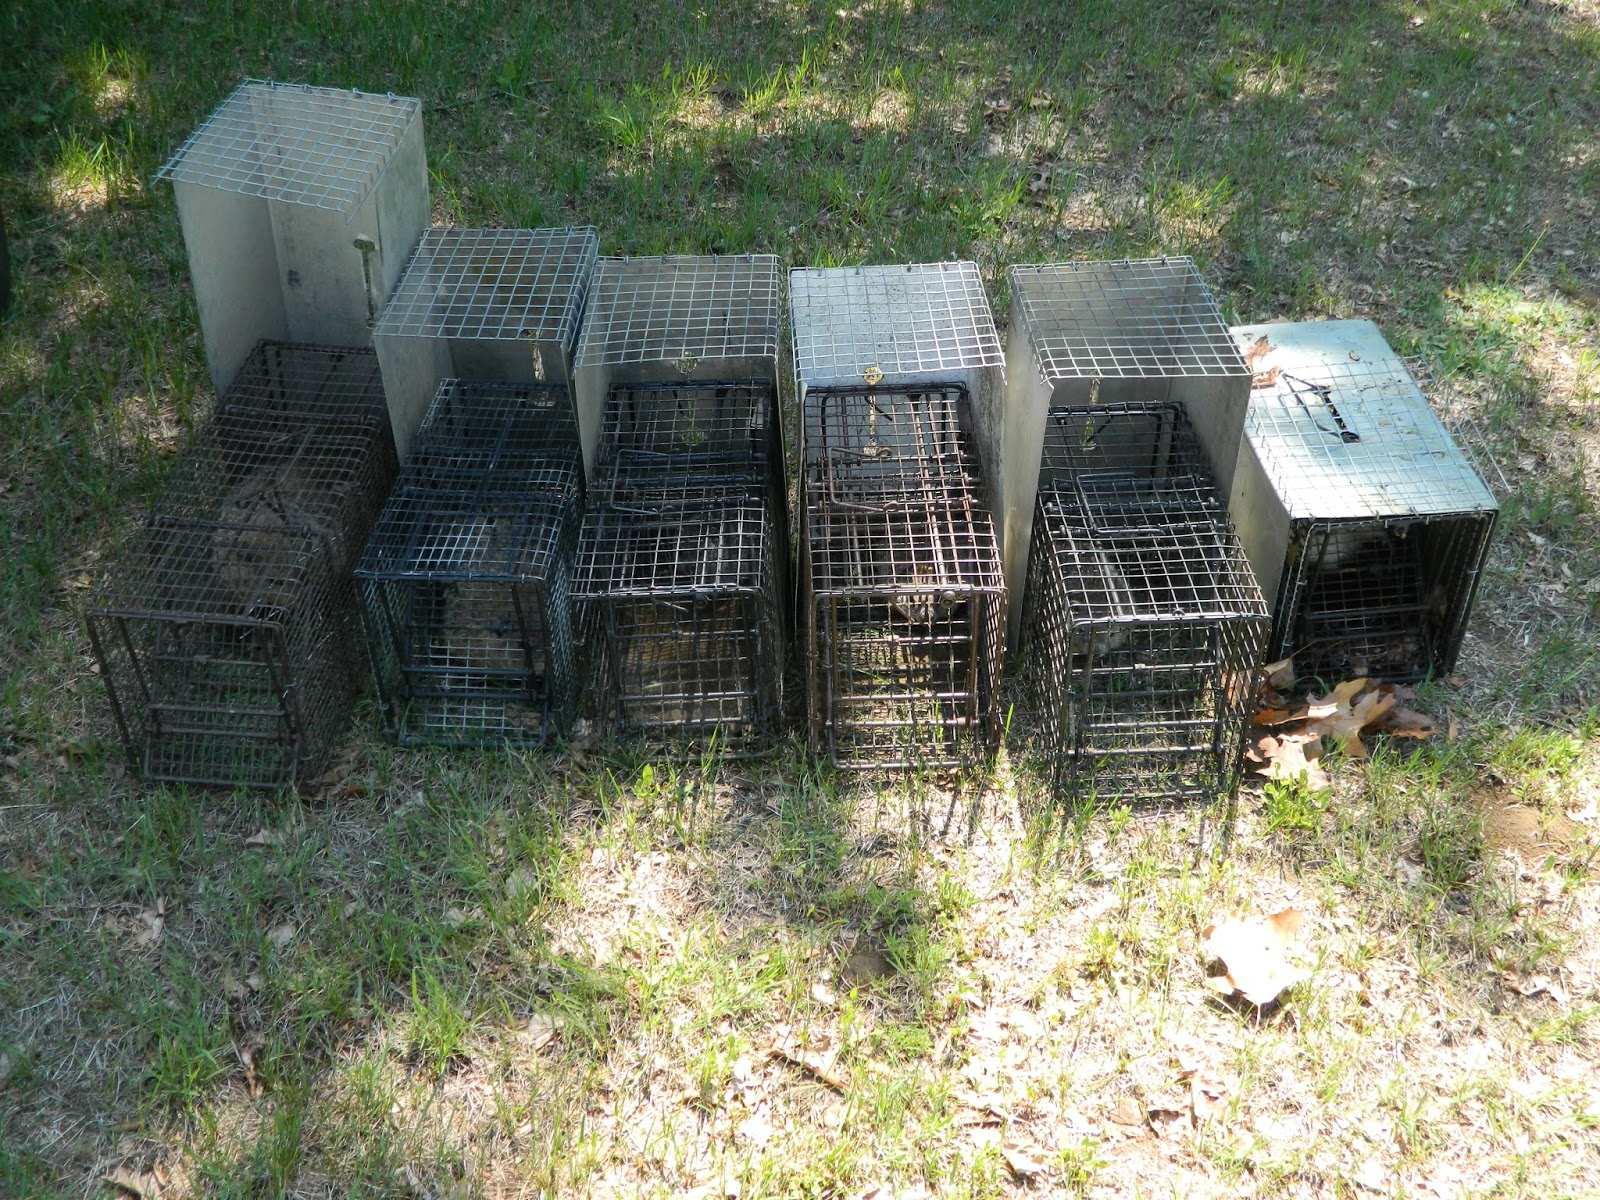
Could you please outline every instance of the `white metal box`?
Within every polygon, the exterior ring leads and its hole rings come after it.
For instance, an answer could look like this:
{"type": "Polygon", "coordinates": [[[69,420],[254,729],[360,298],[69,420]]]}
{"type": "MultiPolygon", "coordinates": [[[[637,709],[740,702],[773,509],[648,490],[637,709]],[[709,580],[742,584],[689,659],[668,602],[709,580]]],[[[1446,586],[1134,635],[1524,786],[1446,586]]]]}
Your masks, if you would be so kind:
{"type": "Polygon", "coordinates": [[[274,340],[360,347],[371,345],[371,328],[430,218],[421,104],[413,98],[250,80],[237,87],[158,172],[157,178],[171,181],[182,224],[210,372],[219,396],[259,341],[274,340]]]}
{"type": "Polygon", "coordinates": [[[1020,625],[1041,454],[1049,409],[1098,404],[1181,404],[1208,459],[1221,495],[1229,496],[1249,394],[1250,371],[1230,335],[1217,304],[1190,258],[1181,257],[1011,266],[1008,271],[1012,318],[1007,340],[1008,377],[1001,470],[994,473],[1007,582],[1010,590],[1012,638],[1020,625]]]}
{"type": "Polygon", "coordinates": [[[443,379],[454,377],[478,382],[542,384],[570,389],[572,362],[600,242],[592,227],[534,229],[433,228],[424,233],[372,335],[382,369],[397,448],[403,459],[443,379]]]}

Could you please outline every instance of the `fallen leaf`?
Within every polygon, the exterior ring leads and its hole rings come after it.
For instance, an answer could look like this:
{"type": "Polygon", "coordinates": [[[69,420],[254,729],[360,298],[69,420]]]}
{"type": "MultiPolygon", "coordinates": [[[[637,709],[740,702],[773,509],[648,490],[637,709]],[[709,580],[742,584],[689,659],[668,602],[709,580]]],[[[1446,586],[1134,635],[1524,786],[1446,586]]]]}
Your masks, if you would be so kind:
{"type": "Polygon", "coordinates": [[[1452,744],[1456,741],[1458,734],[1458,722],[1453,713],[1448,718],[1446,733],[1446,742],[1452,744]]]}
{"type": "Polygon", "coordinates": [[[820,981],[813,984],[810,993],[813,1000],[826,1007],[834,1007],[837,1003],[837,996],[826,983],[820,981]]]}
{"type": "Polygon", "coordinates": [[[1131,1127],[1141,1127],[1147,1124],[1147,1113],[1144,1105],[1131,1096],[1126,1095],[1119,1098],[1109,1114],[1110,1120],[1115,1124],[1131,1127]]]}
{"type": "Polygon", "coordinates": [[[1287,946],[1304,921],[1303,914],[1291,907],[1267,917],[1230,918],[1207,926],[1202,932],[1202,949],[1209,959],[1220,959],[1227,970],[1223,975],[1207,978],[1207,985],[1225,994],[1236,993],[1258,1007],[1273,1003],[1284,990],[1307,977],[1307,973],[1288,964],[1286,957],[1287,946]]]}
{"type": "Polygon", "coordinates": [[[11,1077],[20,1063],[21,1059],[19,1054],[8,1051],[0,1051],[0,1091],[4,1090],[11,1077]]]}
{"type": "Polygon", "coordinates": [[[119,1166],[107,1173],[102,1179],[113,1186],[144,1200],[153,1200],[161,1194],[163,1187],[155,1172],[150,1170],[137,1170],[124,1166],[119,1166]]]}
{"type": "Polygon", "coordinates": [[[766,1118],[758,1113],[748,1118],[738,1126],[737,1132],[743,1137],[758,1146],[765,1146],[772,1138],[774,1131],[772,1126],[766,1118]]]}
{"type": "Polygon", "coordinates": [[[1254,770],[1268,779],[1303,780],[1311,790],[1326,790],[1332,786],[1332,780],[1318,763],[1321,753],[1320,740],[1314,735],[1292,733],[1281,736],[1261,735],[1246,749],[1246,757],[1262,765],[1254,770]]]}
{"type": "Polygon", "coordinates": [[[825,1084],[842,1092],[848,1089],[848,1079],[836,1070],[836,1055],[830,1054],[826,1055],[807,1050],[795,1042],[786,1040],[773,1045],[768,1051],[769,1057],[779,1059],[808,1073],[825,1084]]]}
{"type": "Polygon", "coordinates": [[[285,839],[285,835],[282,831],[270,830],[264,827],[245,839],[244,844],[247,848],[258,848],[281,845],[285,839]]]}
{"type": "Polygon", "coordinates": [[[296,932],[293,926],[287,923],[283,923],[271,928],[266,935],[268,941],[276,948],[281,950],[289,944],[296,936],[296,932]]]}
{"type": "Polygon", "coordinates": [[[539,1051],[552,1042],[562,1027],[562,1022],[558,1017],[545,1013],[536,1013],[529,1017],[520,1035],[532,1051],[539,1051]]]}
{"type": "Polygon", "coordinates": [[[158,943],[164,931],[164,901],[158,900],[155,908],[141,911],[138,915],[138,924],[132,935],[133,945],[142,948],[148,948],[158,943]]]}
{"type": "Polygon", "coordinates": [[[235,1043],[235,1050],[245,1071],[247,1088],[251,1097],[258,1097],[263,1090],[257,1067],[257,1059],[261,1050],[265,1048],[265,1037],[258,1031],[251,1031],[235,1043]]]}
{"type": "Polygon", "coordinates": [[[1002,1147],[1001,1154],[1008,1170],[1018,1181],[1029,1182],[1045,1173],[1046,1168],[1023,1151],[1007,1147],[1002,1147]]]}
{"type": "Polygon", "coordinates": [[[1205,1079],[1197,1075],[1190,1079],[1190,1102],[1195,1124],[1200,1125],[1223,1113],[1226,1109],[1229,1096],[1227,1088],[1217,1081],[1205,1079]]]}
{"type": "Polygon", "coordinates": [[[1351,1177],[1353,1182],[1362,1189],[1381,1194],[1387,1191],[1388,1173],[1377,1158],[1368,1158],[1351,1177]]]}
{"type": "Polygon", "coordinates": [[[1274,349],[1267,335],[1263,334],[1253,343],[1243,350],[1243,356],[1248,366],[1254,371],[1259,362],[1274,349]]]}
{"type": "Polygon", "coordinates": [[[1437,731],[1436,721],[1425,714],[1409,709],[1394,706],[1390,708],[1375,722],[1369,726],[1371,731],[1399,737],[1426,738],[1432,737],[1437,731]]]}
{"type": "Polygon", "coordinates": [[[1251,723],[1259,727],[1272,727],[1284,725],[1307,719],[1310,711],[1305,705],[1292,708],[1282,708],[1278,707],[1262,709],[1253,716],[1251,723]]]}
{"type": "Polygon", "coordinates": [[[1252,390],[1258,390],[1273,387],[1277,382],[1281,373],[1281,367],[1272,367],[1265,371],[1252,375],[1252,390]]]}
{"type": "Polygon", "coordinates": [[[1547,975],[1541,974],[1524,975],[1509,970],[1502,973],[1502,979],[1506,986],[1525,998],[1531,998],[1542,994],[1547,995],[1561,1007],[1566,1008],[1570,1000],[1570,996],[1566,989],[1558,981],[1547,975]]]}

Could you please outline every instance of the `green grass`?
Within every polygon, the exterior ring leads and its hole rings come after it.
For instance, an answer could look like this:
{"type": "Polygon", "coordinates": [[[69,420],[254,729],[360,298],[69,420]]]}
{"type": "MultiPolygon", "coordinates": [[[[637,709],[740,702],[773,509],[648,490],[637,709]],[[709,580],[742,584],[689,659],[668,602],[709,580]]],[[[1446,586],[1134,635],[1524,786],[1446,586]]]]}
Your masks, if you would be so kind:
{"type": "Polygon", "coordinates": [[[1024,1151],[1066,1195],[1360,1194],[1356,1168],[1372,1159],[1390,1191],[1512,1195],[1587,1195],[1597,1162],[1595,828],[1567,820],[1600,790],[1600,543],[1600,278],[1600,25],[1592,3],[1090,5],[642,6],[285,3],[179,6],[37,2],[0,15],[0,191],[19,292],[0,332],[0,1195],[96,1195],[111,1165],[166,1172],[170,1195],[452,1197],[530,1194],[832,1196],[885,1188],[963,1198],[1022,1192],[1004,1152],[1024,1151]],[[569,759],[402,751],[380,744],[370,702],[351,724],[351,778],[329,794],[230,797],[135,786],[123,768],[79,622],[89,580],[139,514],[210,398],[175,208],[153,169],[243,76],[414,94],[423,98],[436,222],[598,225],[605,253],[773,251],[795,264],[976,258],[1004,321],[1006,263],[1092,256],[1194,254],[1234,320],[1365,315],[1452,381],[1506,507],[1459,676],[1424,688],[1419,705],[1456,718],[1457,734],[1337,764],[1331,794],[1280,784],[1245,797],[1225,854],[1215,811],[1049,810],[1028,767],[1001,762],[982,797],[932,776],[858,788],[791,748],[755,763],[671,761],[630,749],[569,759]],[[1313,973],[1274,1011],[1234,1009],[1203,987],[1199,931],[1222,912],[1296,906],[1309,915],[1295,954],[1313,973]],[[1119,1099],[1156,1114],[1182,1107],[1196,1073],[1225,1087],[1226,1107],[1201,1126],[1121,1123],[1119,1099]],[[1507,859],[1495,805],[1533,812],[1547,841],[1507,859]],[[777,1028],[832,1073],[832,1083],[772,1052],[777,1028]]]}

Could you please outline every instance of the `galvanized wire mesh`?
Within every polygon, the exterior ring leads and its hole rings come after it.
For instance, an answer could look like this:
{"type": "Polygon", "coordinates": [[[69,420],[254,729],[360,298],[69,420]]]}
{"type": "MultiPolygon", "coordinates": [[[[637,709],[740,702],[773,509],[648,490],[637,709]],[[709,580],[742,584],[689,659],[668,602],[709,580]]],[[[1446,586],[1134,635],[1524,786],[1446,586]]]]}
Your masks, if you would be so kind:
{"type": "Polygon", "coordinates": [[[1250,372],[1194,262],[1186,257],[1137,260],[1094,261],[1011,266],[1007,273],[1018,327],[1025,328],[1045,381],[1069,378],[1166,378],[1180,376],[1245,376],[1250,372]]]}
{"type": "Polygon", "coordinates": [[[683,256],[601,259],[596,269],[575,365],[578,369],[632,364],[675,363],[686,376],[702,361],[776,358],[780,327],[780,265],[775,255],[743,255],[739,256],[683,256]]]}
{"type": "Polygon", "coordinates": [[[776,388],[770,379],[646,384],[616,384],[609,391],[597,455],[597,488],[609,495],[638,497],[665,488],[672,491],[684,484],[696,489],[717,480],[735,484],[765,484],[781,474],[781,432],[776,425],[776,388]]]}
{"type": "Polygon", "coordinates": [[[414,252],[394,294],[374,329],[374,335],[454,339],[556,342],[573,351],[598,254],[599,240],[593,227],[525,229],[449,228],[428,229],[414,252]]]}
{"type": "Polygon", "coordinates": [[[406,130],[421,114],[418,99],[247,79],[231,93],[158,172],[156,178],[189,183],[260,198],[353,214],[376,186],[406,130]]]}
{"type": "Polygon", "coordinates": [[[887,378],[892,383],[1002,366],[1004,357],[977,266],[969,261],[924,264],[835,268],[796,268],[789,271],[793,344],[797,376],[805,387],[872,384],[887,378]]]}
{"type": "Polygon", "coordinates": [[[148,779],[222,786],[291,784],[315,774],[348,713],[362,680],[351,568],[396,470],[377,361],[372,352],[264,342],[253,352],[157,498],[147,523],[105,571],[89,610],[89,632],[116,720],[133,765],[148,779]]]}
{"type": "Polygon", "coordinates": [[[580,452],[567,389],[448,380],[442,385],[356,569],[373,666],[391,728],[402,744],[537,745],[566,728],[573,712],[578,675],[571,598],[571,578],[579,525],[580,452]]]}
{"type": "Polygon", "coordinates": [[[803,402],[804,459],[801,469],[803,610],[811,646],[807,661],[811,735],[839,766],[865,768],[956,765],[976,760],[998,737],[998,670],[1004,635],[1004,589],[993,522],[979,499],[980,472],[963,433],[968,401],[964,387],[808,391],[803,402]]]}
{"type": "Polygon", "coordinates": [[[1206,457],[1183,406],[1176,404],[1104,404],[1052,408],[1047,415],[1040,465],[1040,488],[1073,492],[1084,511],[1096,510],[1102,520],[1111,520],[1111,507],[1153,505],[1171,509],[1205,511],[1218,520],[1225,518],[1224,501],[1214,485],[1206,457]]]}

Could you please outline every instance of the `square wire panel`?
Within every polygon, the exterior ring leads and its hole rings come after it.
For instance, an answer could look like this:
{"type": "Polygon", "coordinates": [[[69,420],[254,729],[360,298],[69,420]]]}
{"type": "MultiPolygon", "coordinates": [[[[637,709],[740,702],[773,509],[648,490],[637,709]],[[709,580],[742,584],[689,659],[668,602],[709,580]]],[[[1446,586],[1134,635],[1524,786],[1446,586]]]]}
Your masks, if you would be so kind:
{"type": "Polygon", "coordinates": [[[977,266],[969,261],[925,264],[831,268],[795,268],[790,271],[791,326],[797,375],[803,386],[825,386],[962,372],[985,367],[1003,367],[1003,352],[977,266]]]}
{"type": "Polygon", "coordinates": [[[895,389],[808,389],[802,403],[802,434],[805,460],[804,479],[819,503],[877,506],[924,502],[937,497],[956,503],[978,488],[978,467],[966,429],[971,420],[966,389],[958,384],[942,387],[895,389]]]}
{"type": "Polygon", "coordinates": [[[600,243],[593,227],[497,229],[451,227],[429,229],[422,237],[374,331],[374,335],[478,340],[558,342],[570,352],[575,346],[600,243]]]}
{"type": "Polygon", "coordinates": [[[684,482],[671,494],[642,503],[603,503],[593,506],[584,517],[575,588],[578,598],[597,601],[626,596],[670,598],[764,590],[770,583],[764,576],[774,534],[769,508],[761,490],[684,482]]]}
{"type": "Polygon", "coordinates": [[[716,481],[762,485],[781,471],[781,434],[777,427],[777,389],[771,380],[752,380],[614,384],[608,394],[597,454],[597,489],[600,493],[642,495],[663,486],[674,491],[682,484],[698,486],[716,481]]]}
{"type": "Polygon", "coordinates": [[[1265,385],[1252,392],[1244,433],[1291,519],[1317,520],[1494,511],[1497,507],[1493,496],[1449,434],[1397,357],[1373,362],[1286,364],[1268,374],[1265,385]]]}
{"type": "Polygon", "coordinates": [[[1182,376],[1248,376],[1249,370],[1193,260],[1187,257],[1076,262],[1012,266],[1007,270],[1016,328],[1027,336],[1046,382],[1069,378],[1162,378],[1182,376]]]}
{"type": "Polygon", "coordinates": [[[597,266],[575,364],[576,369],[646,363],[674,363],[687,376],[702,361],[777,357],[780,334],[780,263],[772,254],[733,256],[678,256],[601,259],[597,266]]]}
{"type": "Polygon", "coordinates": [[[1040,465],[1040,488],[1076,493],[1082,510],[1100,509],[1109,520],[1109,508],[1118,504],[1131,505],[1134,511],[1145,505],[1192,507],[1211,510],[1217,519],[1224,519],[1224,500],[1213,484],[1209,463],[1183,407],[1176,404],[1115,404],[1051,408],[1047,415],[1040,465]]]}
{"type": "Polygon", "coordinates": [[[156,177],[260,198],[353,214],[372,192],[409,126],[420,117],[421,105],[417,99],[248,79],[230,94],[157,173],[156,177]]]}
{"type": "Polygon", "coordinates": [[[1060,796],[1144,800],[1231,795],[1237,784],[1244,726],[1270,619],[1239,542],[1228,528],[1205,515],[1170,509],[1167,527],[1088,529],[1077,512],[1047,491],[1039,496],[1029,568],[1028,609],[1024,619],[1025,692],[1053,790],[1060,796]]]}
{"type": "Polygon", "coordinates": [[[549,486],[565,487],[567,471],[581,472],[581,454],[576,420],[567,387],[512,383],[490,383],[452,378],[443,380],[416,435],[407,468],[426,468],[436,474],[458,472],[463,483],[482,480],[502,465],[516,473],[525,464],[559,473],[549,486]]]}

